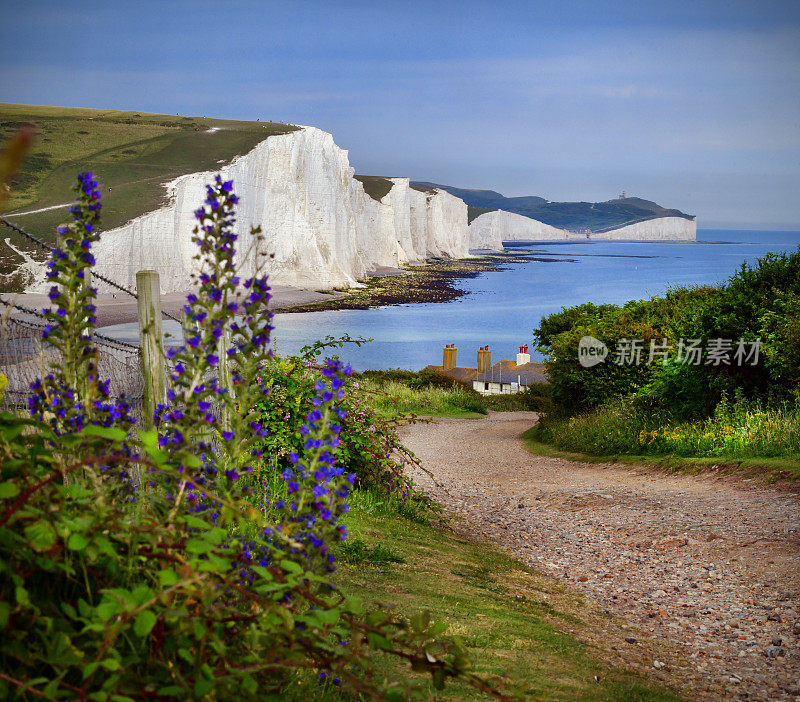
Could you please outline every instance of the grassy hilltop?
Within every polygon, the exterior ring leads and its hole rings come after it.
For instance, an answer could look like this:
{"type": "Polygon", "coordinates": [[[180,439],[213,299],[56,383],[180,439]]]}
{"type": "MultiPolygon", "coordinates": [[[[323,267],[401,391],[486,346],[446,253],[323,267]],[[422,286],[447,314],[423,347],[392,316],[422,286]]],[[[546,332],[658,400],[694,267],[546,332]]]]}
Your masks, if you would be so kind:
{"type": "MultiPolygon", "coordinates": [[[[297,128],[283,123],[242,121],[124,111],[23,105],[0,103],[0,141],[4,141],[22,125],[34,124],[39,135],[22,169],[12,184],[12,196],[4,213],[11,220],[47,240],[52,240],[54,228],[68,217],[65,207],[17,217],[16,213],[59,205],[72,200],[71,185],[79,171],[93,169],[101,184],[103,197],[103,227],[109,229],[162,205],[165,197],[163,183],[183,174],[215,168],[250,150],[267,136],[286,133],[297,128]]],[[[21,261],[7,246],[0,249],[0,273],[7,273],[21,261]]],[[[23,241],[12,237],[12,243],[21,248],[28,248],[23,241]]],[[[4,228],[3,239],[11,232],[4,228]]]]}

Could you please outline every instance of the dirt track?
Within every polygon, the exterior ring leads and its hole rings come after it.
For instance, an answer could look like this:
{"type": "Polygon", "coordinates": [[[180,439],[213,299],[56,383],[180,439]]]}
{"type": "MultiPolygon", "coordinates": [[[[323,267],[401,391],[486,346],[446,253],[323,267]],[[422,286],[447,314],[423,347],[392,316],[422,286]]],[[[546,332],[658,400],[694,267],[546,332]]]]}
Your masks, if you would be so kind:
{"type": "Polygon", "coordinates": [[[535,413],[492,413],[487,420],[444,419],[407,428],[403,439],[433,475],[438,486],[421,470],[411,475],[443,505],[468,518],[470,533],[495,541],[531,565],[594,598],[626,623],[628,635],[607,644],[635,663],[634,646],[646,647],[648,640],[669,639],[671,660],[647,661],[654,672],[695,698],[709,696],[722,699],[800,700],[800,494],[737,478],[664,474],[653,469],[582,463],[530,455],[518,436],[535,422],[535,413]]]}

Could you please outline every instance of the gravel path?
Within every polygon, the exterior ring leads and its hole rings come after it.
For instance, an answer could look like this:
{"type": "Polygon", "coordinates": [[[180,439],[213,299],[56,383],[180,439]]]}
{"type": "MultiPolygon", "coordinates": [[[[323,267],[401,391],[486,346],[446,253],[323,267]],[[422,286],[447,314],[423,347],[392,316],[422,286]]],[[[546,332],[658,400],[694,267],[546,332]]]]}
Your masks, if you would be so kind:
{"type": "Polygon", "coordinates": [[[800,494],[741,479],[668,474],[651,469],[579,462],[530,455],[518,436],[535,422],[535,413],[491,413],[487,420],[442,419],[433,424],[418,424],[404,429],[404,441],[436,479],[416,469],[411,477],[446,507],[465,516],[470,534],[493,540],[538,569],[581,590],[625,622],[629,635],[605,644],[619,652],[647,645],[647,640],[669,640],[672,660],[647,660],[660,676],[696,698],[800,701],[800,494]]]}

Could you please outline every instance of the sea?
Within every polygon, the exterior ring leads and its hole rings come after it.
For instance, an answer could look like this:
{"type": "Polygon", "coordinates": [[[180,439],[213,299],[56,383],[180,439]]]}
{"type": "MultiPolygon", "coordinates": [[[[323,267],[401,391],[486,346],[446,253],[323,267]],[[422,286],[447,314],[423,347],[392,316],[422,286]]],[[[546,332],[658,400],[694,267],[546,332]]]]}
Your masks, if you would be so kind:
{"type": "MultiPolygon", "coordinates": [[[[345,310],[276,314],[273,341],[277,354],[289,355],[323,337],[358,337],[371,340],[359,346],[352,344],[332,350],[358,370],[399,368],[417,370],[429,364],[442,364],[442,347],[454,343],[458,350],[458,365],[475,367],[478,347],[489,345],[493,360],[514,359],[520,345],[533,346],[532,333],[543,316],[584,302],[618,303],[664,294],[670,287],[722,283],[736,272],[744,261],[753,264],[769,252],[792,252],[800,245],[800,232],[774,231],[698,230],[697,242],[625,242],[584,240],[564,242],[512,242],[506,247],[531,253],[535,259],[525,263],[511,263],[501,270],[481,273],[476,277],[457,280],[457,285],[466,294],[450,302],[407,304],[362,310],[345,310]]],[[[102,330],[125,340],[136,339],[136,325],[119,325],[102,330]]],[[[164,331],[178,337],[178,325],[167,321],[164,331]]],[[[538,354],[532,352],[533,360],[542,360],[538,354]]]]}

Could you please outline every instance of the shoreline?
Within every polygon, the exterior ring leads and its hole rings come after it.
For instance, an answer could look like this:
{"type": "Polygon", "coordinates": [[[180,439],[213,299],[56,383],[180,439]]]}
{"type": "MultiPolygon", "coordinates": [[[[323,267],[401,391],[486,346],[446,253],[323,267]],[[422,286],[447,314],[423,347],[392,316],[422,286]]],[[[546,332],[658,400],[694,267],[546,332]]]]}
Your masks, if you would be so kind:
{"type": "MultiPolygon", "coordinates": [[[[371,272],[362,287],[345,290],[318,291],[279,285],[273,286],[270,309],[277,314],[354,309],[366,309],[416,303],[443,303],[462,297],[467,292],[457,286],[457,280],[474,278],[483,272],[500,271],[512,264],[535,261],[553,261],[566,259],[540,258],[533,252],[510,251],[483,253],[464,259],[431,259],[424,263],[410,263],[401,268],[382,268],[371,272]]],[[[107,293],[99,294],[96,300],[98,329],[119,324],[138,322],[137,299],[120,292],[115,295],[107,293]]],[[[39,310],[50,305],[49,297],[43,293],[2,293],[6,301],[39,310]]],[[[188,292],[168,293],[161,296],[162,311],[180,319],[188,292]]]]}
{"type": "Polygon", "coordinates": [[[416,303],[442,303],[451,301],[465,295],[466,291],[457,286],[457,280],[474,278],[483,272],[499,271],[514,263],[562,259],[541,259],[533,252],[503,251],[505,252],[478,254],[466,259],[430,259],[424,264],[408,264],[400,269],[385,269],[375,272],[368,278],[363,287],[349,290],[334,299],[303,303],[276,309],[277,313],[296,313],[353,309],[359,310],[416,303]]]}

